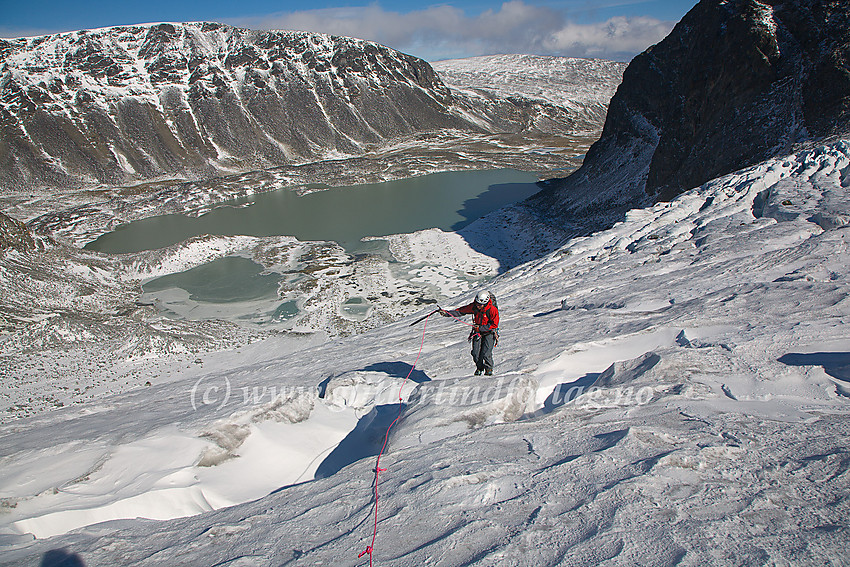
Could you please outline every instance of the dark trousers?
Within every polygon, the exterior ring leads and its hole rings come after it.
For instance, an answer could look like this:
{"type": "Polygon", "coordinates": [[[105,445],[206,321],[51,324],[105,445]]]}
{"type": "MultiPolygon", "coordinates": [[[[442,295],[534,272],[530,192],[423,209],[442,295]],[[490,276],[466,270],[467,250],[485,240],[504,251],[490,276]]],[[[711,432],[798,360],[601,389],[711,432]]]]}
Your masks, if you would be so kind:
{"type": "Polygon", "coordinates": [[[478,371],[492,370],[494,366],[493,359],[493,349],[496,337],[495,333],[491,332],[483,335],[474,335],[472,342],[472,356],[478,371]]]}

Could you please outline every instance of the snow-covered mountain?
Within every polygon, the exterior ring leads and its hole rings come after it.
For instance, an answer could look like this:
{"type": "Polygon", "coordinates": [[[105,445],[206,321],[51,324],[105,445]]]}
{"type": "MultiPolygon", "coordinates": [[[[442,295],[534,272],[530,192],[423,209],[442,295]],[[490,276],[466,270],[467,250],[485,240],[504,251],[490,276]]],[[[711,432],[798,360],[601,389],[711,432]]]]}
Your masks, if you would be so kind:
{"type": "MultiPolygon", "coordinates": [[[[151,385],[128,390],[107,380],[118,368],[99,369],[98,381],[47,384],[82,391],[72,406],[0,425],[0,564],[171,565],[518,565],[844,565],[850,521],[850,341],[846,332],[850,313],[850,143],[841,70],[847,66],[833,33],[845,21],[846,3],[827,1],[703,0],[674,31],[672,44],[704,47],[697,62],[662,42],[629,67],[615,100],[642,101],[641,112],[611,109],[604,136],[580,171],[538,198],[487,217],[454,234],[431,231],[394,237],[391,242],[410,258],[452,256],[460,269],[487,254],[519,260],[552,250],[489,281],[503,314],[495,377],[472,377],[465,325],[435,316],[411,328],[412,317],[345,338],[322,341],[280,335],[182,360],[143,358],[139,370],[151,385]],[[725,33],[741,39],[778,37],[781,57],[800,55],[798,69],[764,91],[730,85],[720,57],[735,57],[725,33]],[[651,184],[675,147],[695,145],[684,164],[729,170],[671,197],[651,184]],[[800,103],[818,69],[835,78],[838,90],[818,94],[825,106],[785,105],[786,86],[800,103]],[[715,106],[728,116],[715,122],[744,163],[724,148],[696,143],[715,106]],[[797,43],[828,55],[811,67],[789,41],[810,24],[825,32],[797,43]],[[747,109],[759,115],[799,121],[741,133],[733,118],[748,123],[747,109]],[[377,477],[376,455],[392,420],[399,414],[377,477]]],[[[74,255],[66,270],[77,282],[67,287],[44,281],[57,309],[81,304],[103,329],[138,316],[118,312],[133,297],[115,275],[134,261],[74,255]]],[[[55,266],[64,256],[54,244],[35,257],[26,227],[2,218],[3,281],[20,278],[19,288],[37,293],[39,271],[25,272],[37,260],[55,266]]],[[[57,349],[34,360],[28,379],[80,355],[57,349]]],[[[281,240],[250,243],[285,258],[304,244],[281,240]]],[[[43,334],[86,331],[84,327],[51,326],[48,314],[34,322],[43,334]]],[[[478,90],[486,98],[509,87],[495,78],[478,90]]],[[[135,259],[135,270],[159,269],[165,262],[135,259]]],[[[771,55],[743,41],[737,44],[742,55],[771,55]]],[[[139,316],[142,324],[166,336],[172,329],[139,316]]],[[[3,345],[26,342],[18,335],[6,335],[3,345]]],[[[469,292],[451,301],[454,306],[470,300],[469,292]]]]}
{"type": "Polygon", "coordinates": [[[478,92],[491,92],[505,98],[518,96],[566,107],[573,105],[575,110],[582,110],[580,105],[593,104],[606,107],[621,82],[626,63],[596,59],[585,59],[519,54],[481,56],[433,62],[432,66],[448,86],[459,89],[469,89],[478,92]]]}
{"type": "Polygon", "coordinates": [[[500,121],[508,131],[513,128],[519,114],[526,113],[527,130],[564,134],[564,122],[572,125],[571,132],[590,131],[595,132],[604,121],[608,104],[622,78],[625,63],[602,60],[516,55],[484,56],[434,62],[432,66],[447,85],[466,99],[457,104],[467,103],[472,109],[471,114],[490,117],[485,126],[492,130],[500,121]]]}
{"type": "Polygon", "coordinates": [[[696,5],[661,42],[634,58],[624,73],[623,81],[612,99],[602,136],[589,151],[580,172],[554,185],[531,204],[535,208],[549,211],[564,219],[602,226],[621,219],[626,210],[671,197],[706,181],[788,151],[804,140],[850,132],[850,35],[850,3],[818,0],[705,0],[696,5]]]}
{"type": "Polygon", "coordinates": [[[2,41],[0,47],[3,63],[0,96],[6,161],[2,181],[13,187],[122,182],[165,175],[206,176],[342,154],[361,154],[366,147],[409,132],[467,126],[445,110],[451,95],[426,62],[369,42],[300,32],[256,32],[213,23],[167,24],[119,27],[2,41]]]}
{"type": "MultiPolygon", "coordinates": [[[[259,32],[211,23],[165,24],[98,29],[16,40],[0,40],[0,122],[3,130],[0,181],[8,188],[19,188],[129,183],[159,177],[200,178],[343,156],[359,155],[393,140],[416,133],[454,129],[482,132],[516,132],[538,128],[546,132],[597,129],[603,120],[605,100],[594,100],[590,112],[574,101],[565,107],[546,103],[542,118],[540,101],[474,97],[449,90],[427,62],[368,41],[300,32],[259,32]]],[[[600,85],[600,92],[612,92],[620,77],[605,64],[560,59],[561,70],[590,65],[600,76],[575,75],[574,79],[600,85]]]]}

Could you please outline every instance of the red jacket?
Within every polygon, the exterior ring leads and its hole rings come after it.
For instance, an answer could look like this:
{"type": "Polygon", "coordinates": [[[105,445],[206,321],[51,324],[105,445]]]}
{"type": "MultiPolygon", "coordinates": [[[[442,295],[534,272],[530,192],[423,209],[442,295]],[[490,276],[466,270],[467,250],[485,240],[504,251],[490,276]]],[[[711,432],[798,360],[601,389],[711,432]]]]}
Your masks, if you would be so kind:
{"type": "Polygon", "coordinates": [[[474,302],[454,310],[459,314],[473,314],[473,323],[481,328],[482,332],[492,331],[498,328],[499,322],[499,314],[497,309],[491,300],[481,308],[474,302]]]}

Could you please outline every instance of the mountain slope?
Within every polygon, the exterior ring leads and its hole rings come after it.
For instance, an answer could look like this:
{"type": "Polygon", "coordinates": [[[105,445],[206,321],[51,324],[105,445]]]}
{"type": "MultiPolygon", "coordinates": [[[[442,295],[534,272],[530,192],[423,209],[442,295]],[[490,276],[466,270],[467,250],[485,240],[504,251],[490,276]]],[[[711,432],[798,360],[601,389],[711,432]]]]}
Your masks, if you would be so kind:
{"type": "MultiPolygon", "coordinates": [[[[298,348],[272,338],[240,351],[207,356],[191,368],[174,365],[171,375],[148,388],[0,426],[4,451],[0,471],[2,564],[25,565],[62,558],[92,565],[363,565],[362,553],[378,528],[374,558],[380,565],[644,565],[841,564],[845,561],[850,499],[848,416],[850,348],[845,326],[850,313],[850,140],[845,137],[785,154],[760,138],[778,155],[646,207],[626,209],[662,196],[645,193],[657,151],[664,134],[644,115],[630,114],[632,120],[597,146],[581,174],[530,203],[583,215],[587,234],[490,282],[503,312],[496,378],[471,377],[465,326],[437,317],[412,330],[404,320],[346,339],[298,348]],[[382,444],[387,424],[404,409],[381,463],[380,507],[374,516],[375,454],[382,444]],[[605,221],[609,228],[590,234],[589,227],[605,221]],[[165,523],[132,518],[172,518],[165,523]]],[[[751,4],[733,1],[704,3],[719,10],[751,4]]],[[[843,120],[840,103],[824,119],[843,120]]]]}
{"type": "MultiPolygon", "coordinates": [[[[368,41],[300,32],[258,32],[213,23],[163,24],[109,28],[11,40],[0,40],[0,126],[4,134],[0,146],[0,181],[9,189],[89,185],[99,183],[117,185],[164,177],[201,178],[340,157],[359,156],[408,136],[430,132],[509,133],[598,136],[607,102],[620,78],[622,64],[550,57],[546,63],[522,60],[533,77],[556,68],[564,75],[554,84],[560,92],[566,86],[580,96],[554,101],[510,94],[448,88],[427,62],[368,41]],[[590,85],[598,88],[595,97],[583,96],[577,84],[590,85]]],[[[502,56],[487,72],[503,74],[506,66],[519,64],[502,56]]],[[[474,68],[476,61],[458,64],[474,68]]]]}
{"type": "Polygon", "coordinates": [[[597,136],[604,121],[608,104],[622,78],[624,63],[600,60],[512,54],[475,57],[434,62],[432,66],[446,84],[458,95],[456,105],[466,105],[473,116],[487,117],[489,129],[514,130],[519,115],[526,114],[524,130],[566,135],[590,132],[597,136]]]}
{"type": "Polygon", "coordinates": [[[580,171],[556,183],[532,205],[561,215],[563,219],[592,218],[597,226],[620,218],[630,208],[669,198],[708,180],[790,150],[797,142],[850,132],[850,4],[836,0],[703,0],[683,18],[667,38],[636,57],[625,70],[623,81],[611,101],[601,139],[592,146],[580,171]]]}
{"type": "Polygon", "coordinates": [[[3,61],[0,89],[0,120],[4,133],[0,181],[11,187],[103,182],[114,184],[161,175],[208,176],[235,170],[258,169],[269,165],[312,160],[337,154],[355,154],[393,137],[429,129],[469,127],[468,123],[445,112],[452,96],[426,62],[370,42],[298,32],[256,32],[213,23],[194,23],[120,27],[14,40],[0,40],[0,55],[3,61]]]}

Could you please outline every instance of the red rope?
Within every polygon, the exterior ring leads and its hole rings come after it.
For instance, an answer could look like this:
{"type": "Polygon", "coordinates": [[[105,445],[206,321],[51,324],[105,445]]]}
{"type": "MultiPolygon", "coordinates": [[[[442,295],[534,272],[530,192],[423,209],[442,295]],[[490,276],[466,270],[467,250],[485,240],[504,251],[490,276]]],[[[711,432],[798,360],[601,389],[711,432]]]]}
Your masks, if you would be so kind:
{"type": "Polygon", "coordinates": [[[380,468],[380,461],[388,443],[388,438],[391,430],[401,417],[404,408],[402,395],[403,389],[416,366],[421,355],[424,345],[425,332],[428,320],[436,311],[430,314],[425,318],[419,350],[415,361],[400,387],[398,396],[399,402],[399,414],[387,429],[382,447],[376,459],[374,489],[373,495],[374,499],[374,527],[370,545],[362,552],[357,556],[360,558],[367,554],[369,555],[369,563],[370,567],[373,565],[373,551],[378,529],[378,507],[379,493],[378,489],[379,479],[379,474],[388,470],[380,468]]]}
{"type": "Polygon", "coordinates": [[[380,460],[386,449],[388,442],[388,438],[391,430],[400,419],[404,408],[402,395],[403,389],[409,379],[419,360],[424,346],[425,332],[427,327],[428,319],[437,312],[446,313],[456,320],[471,328],[475,326],[448,311],[438,309],[425,317],[422,332],[420,346],[415,360],[410,370],[400,386],[398,397],[399,401],[399,414],[387,429],[382,447],[376,459],[374,488],[373,492],[374,504],[374,513],[373,532],[370,545],[358,555],[358,559],[368,554],[370,567],[373,567],[373,552],[378,530],[378,505],[379,495],[378,486],[380,473],[388,470],[384,468],[380,468],[380,460]]]}

